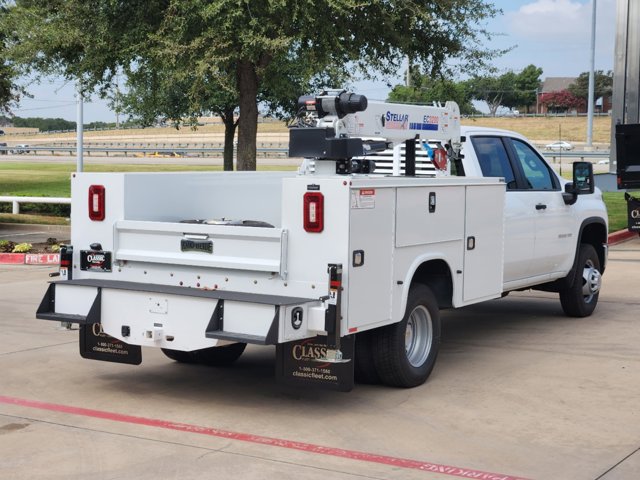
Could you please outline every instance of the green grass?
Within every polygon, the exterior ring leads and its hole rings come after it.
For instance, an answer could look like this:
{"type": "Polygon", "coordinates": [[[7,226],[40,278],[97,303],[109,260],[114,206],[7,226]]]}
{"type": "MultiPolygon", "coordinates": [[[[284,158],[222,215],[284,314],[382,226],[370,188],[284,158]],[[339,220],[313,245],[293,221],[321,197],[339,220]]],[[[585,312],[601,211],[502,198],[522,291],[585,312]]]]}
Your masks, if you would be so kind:
{"type": "MultiPolygon", "coordinates": [[[[50,197],[70,197],[70,175],[75,169],[75,164],[37,163],[12,162],[0,164],[0,196],[27,196],[50,197]]],[[[93,164],[85,166],[84,172],[148,172],[161,171],[166,172],[189,171],[222,171],[222,166],[178,165],[161,165],[93,164]]],[[[292,170],[297,167],[277,166],[268,165],[257,168],[264,171],[283,170],[292,170]]]]}
{"type": "Polygon", "coordinates": [[[613,232],[625,229],[627,228],[627,204],[624,198],[624,192],[603,192],[603,198],[607,207],[609,220],[609,232],[613,232]]]}

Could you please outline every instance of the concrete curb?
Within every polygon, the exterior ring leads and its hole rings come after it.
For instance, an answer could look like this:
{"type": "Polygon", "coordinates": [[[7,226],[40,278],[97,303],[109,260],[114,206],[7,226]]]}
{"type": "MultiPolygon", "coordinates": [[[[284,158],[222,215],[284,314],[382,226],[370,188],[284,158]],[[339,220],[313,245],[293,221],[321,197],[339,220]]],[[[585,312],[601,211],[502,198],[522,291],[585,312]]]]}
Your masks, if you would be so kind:
{"type": "MultiPolygon", "coordinates": [[[[0,265],[4,264],[15,265],[59,265],[60,257],[58,253],[44,254],[30,254],[8,253],[0,253],[0,265]]],[[[615,245],[634,238],[637,234],[636,232],[631,232],[626,229],[611,233],[608,237],[608,245],[615,245]]]]}
{"type": "Polygon", "coordinates": [[[628,230],[622,230],[615,232],[611,233],[608,237],[608,245],[615,245],[631,239],[638,236],[638,232],[631,232],[628,230]]]}
{"type": "Polygon", "coordinates": [[[11,253],[0,253],[0,265],[4,264],[15,265],[58,265],[60,262],[60,255],[57,253],[31,254],[11,253]]]}

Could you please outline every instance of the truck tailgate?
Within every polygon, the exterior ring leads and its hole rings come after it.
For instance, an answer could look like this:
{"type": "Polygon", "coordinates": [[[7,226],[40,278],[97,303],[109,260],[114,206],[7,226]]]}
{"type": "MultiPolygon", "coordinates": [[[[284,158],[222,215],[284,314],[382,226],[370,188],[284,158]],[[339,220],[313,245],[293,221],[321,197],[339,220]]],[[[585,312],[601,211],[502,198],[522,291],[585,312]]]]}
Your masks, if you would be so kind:
{"type": "Polygon", "coordinates": [[[286,271],[287,230],[277,228],[271,228],[140,221],[121,220],[115,223],[114,239],[115,261],[138,261],[143,262],[270,272],[277,272],[285,279],[286,271]]]}

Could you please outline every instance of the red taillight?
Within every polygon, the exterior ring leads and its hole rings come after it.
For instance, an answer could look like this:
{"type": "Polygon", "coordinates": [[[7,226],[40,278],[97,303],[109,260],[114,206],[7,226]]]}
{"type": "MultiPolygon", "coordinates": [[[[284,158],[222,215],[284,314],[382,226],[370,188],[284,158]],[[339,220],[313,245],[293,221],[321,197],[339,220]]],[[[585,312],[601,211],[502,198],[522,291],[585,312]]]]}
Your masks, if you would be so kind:
{"type": "Polygon", "coordinates": [[[101,185],[90,185],[88,193],[88,204],[89,218],[94,221],[103,221],[105,218],[105,187],[101,185]]]}
{"type": "Polygon", "coordinates": [[[303,204],[304,216],[304,230],[311,233],[318,233],[323,231],[324,225],[324,197],[322,193],[318,192],[307,192],[304,196],[303,204]]]}

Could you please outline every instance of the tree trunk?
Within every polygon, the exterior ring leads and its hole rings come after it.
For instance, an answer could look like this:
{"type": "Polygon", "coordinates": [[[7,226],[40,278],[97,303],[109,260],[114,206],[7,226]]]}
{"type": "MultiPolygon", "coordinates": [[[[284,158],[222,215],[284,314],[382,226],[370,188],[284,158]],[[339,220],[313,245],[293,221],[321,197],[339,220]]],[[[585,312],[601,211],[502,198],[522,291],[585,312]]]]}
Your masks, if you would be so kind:
{"type": "Polygon", "coordinates": [[[236,122],[234,116],[235,107],[228,107],[220,114],[225,127],[224,138],[223,163],[223,169],[226,171],[233,171],[234,167],[233,163],[234,153],[234,140],[236,128],[238,124],[236,122]]]}
{"type": "Polygon", "coordinates": [[[239,99],[240,115],[238,125],[237,170],[256,170],[256,150],[258,110],[257,105],[258,84],[259,80],[256,72],[255,65],[245,59],[238,63],[237,72],[237,83],[239,95],[239,99]]]}

